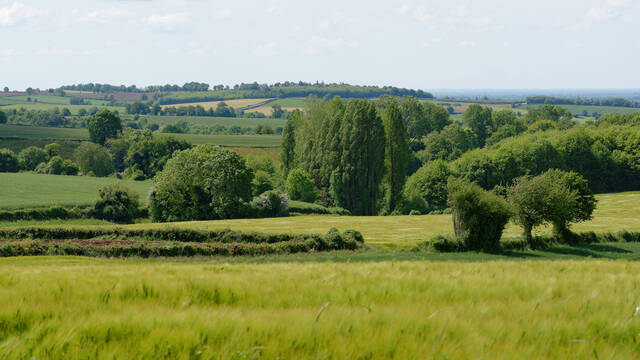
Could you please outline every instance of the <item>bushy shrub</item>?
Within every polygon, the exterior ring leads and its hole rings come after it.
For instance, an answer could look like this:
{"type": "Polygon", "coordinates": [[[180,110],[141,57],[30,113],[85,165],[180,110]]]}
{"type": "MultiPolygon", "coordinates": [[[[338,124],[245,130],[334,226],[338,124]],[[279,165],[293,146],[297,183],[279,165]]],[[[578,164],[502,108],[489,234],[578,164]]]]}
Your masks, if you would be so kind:
{"type": "Polygon", "coordinates": [[[62,147],[60,144],[56,143],[52,143],[45,145],[44,149],[47,153],[49,158],[51,158],[55,156],[59,156],[61,155],[62,147]]]}
{"type": "Polygon", "coordinates": [[[55,207],[12,210],[0,210],[0,221],[17,221],[38,220],[61,219],[77,219],[87,217],[87,209],[74,207],[70,208],[55,206],[55,207]]]}
{"type": "Polygon", "coordinates": [[[0,172],[19,172],[19,162],[17,156],[11,150],[5,149],[0,149],[0,172]]]}
{"type": "Polygon", "coordinates": [[[289,174],[287,178],[285,188],[286,188],[286,192],[290,199],[294,200],[298,200],[306,202],[311,202],[315,201],[317,197],[311,177],[304,170],[298,169],[294,169],[289,174]]]}
{"type": "Polygon", "coordinates": [[[447,186],[449,195],[448,202],[452,210],[455,235],[469,250],[484,251],[494,251],[498,249],[502,233],[511,215],[509,206],[504,199],[490,192],[484,190],[475,184],[451,177],[447,186]]]}
{"type": "Polygon", "coordinates": [[[441,160],[437,160],[429,163],[421,168],[408,179],[404,191],[404,200],[402,206],[405,213],[415,210],[425,213],[435,210],[441,210],[447,207],[447,179],[451,174],[445,162],[441,160]]]}
{"type": "Polygon", "coordinates": [[[281,217],[289,215],[288,200],[286,195],[275,191],[268,191],[256,197],[253,201],[253,206],[256,210],[259,217],[281,217]]]}
{"type": "Polygon", "coordinates": [[[64,175],[77,175],[79,171],[77,165],[70,160],[64,160],[59,156],[53,156],[48,163],[42,163],[36,167],[35,172],[45,174],[64,175]]]}
{"type": "Polygon", "coordinates": [[[298,201],[289,201],[289,210],[291,213],[306,214],[328,214],[335,215],[350,216],[351,212],[343,208],[337,207],[327,207],[317,204],[298,201]]]}
{"type": "Polygon", "coordinates": [[[203,220],[236,218],[245,216],[251,196],[251,183],[253,176],[252,171],[246,167],[245,160],[235,152],[221,149],[210,145],[203,145],[196,148],[177,152],[167,163],[163,171],[156,176],[156,186],[150,196],[150,212],[153,219],[157,221],[203,220]]]}
{"type": "Polygon", "coordinates": [[[440,252],[463,252],[467,250],[464,243],[454,237],[450,236],[437,235],[428,242],[428,248],[440,252]]]}
{"type": "Polygon", "coordinates": [[[95,203],[92,210],[90,212],[90,216],[96,218],[121,223],[131,223],[135,218],[137,214],[139,205],[139,196],[129,189],[118,183],[106,185],[99,189],[99,198],[95,203]]]}
{"type": "Polygon", "coordinates": [[[97,144],[89,143],[83,143],[74,151],[74,157],[81,172],[87,175],[92,172],[94,176],[103,177],[113,173],[115,171],[109,151],[105,148],[97,144]]]}
{"type": "Polygon", "coordinates": [[[38,165],[42,163],[46,163],[48,159],[48,155],[45,150],[34,146],[30,146],[20,152],[18,156],[19,163],[22,170],[30,171],[34,170],[38,165]]]}

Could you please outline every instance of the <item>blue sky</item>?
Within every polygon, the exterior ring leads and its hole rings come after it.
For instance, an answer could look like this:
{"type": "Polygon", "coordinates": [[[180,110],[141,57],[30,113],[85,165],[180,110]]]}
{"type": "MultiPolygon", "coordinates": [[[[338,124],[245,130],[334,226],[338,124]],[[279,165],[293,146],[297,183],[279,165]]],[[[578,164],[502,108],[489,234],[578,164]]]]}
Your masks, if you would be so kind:
{"type": "Polygon", "coordinates": [[[314,1],[271,0],[263,1],[157,0],[45,0],[0,0],[0,87],[8,86],[13,89],[56,87],[63,84],[93,82],[144,85],[201,81],[213,84],[233,84],[241,82],[316,81],[387,85],[424,89],[457,88],[640,88],[640,0],[583,0],[387,1],[332,0],[314,1]]]}

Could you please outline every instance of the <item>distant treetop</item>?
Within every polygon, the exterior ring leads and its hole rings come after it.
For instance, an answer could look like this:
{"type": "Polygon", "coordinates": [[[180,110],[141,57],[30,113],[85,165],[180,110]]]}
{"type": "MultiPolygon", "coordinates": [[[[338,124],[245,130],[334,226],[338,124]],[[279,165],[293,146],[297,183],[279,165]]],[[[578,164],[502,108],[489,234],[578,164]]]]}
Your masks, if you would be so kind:
{"type": "Polygon", "coordinates": [[[267,97],[271,98],[304,97],[315,95],[320,97],[329,96],[339,96],[347,98],[372,98],[384,95],[405,96],[412,96],[417,98],[428,99],[433,98],[432,94],[424,91],[386,86],[382,87],[376,86],[363,86],[340,83],[327,84],[320,82],[313,83],[301,82],[291,82],[287,81],[273,84],[245,83],[237,84],[233,86],[217,85],[212,86],[206,83],[190,82],[183,85],[156,85],[140,88],[133,85],[129,86],[91,83],[63,86],[55,90],[62,91],[83,91],[97,93],[138,92],[149,92],[162,93],[158,100],[160,104],[169,104],[182,102],[186,99],[198,101],[203,100],[220,100],[234,98],[252,98],[267,97]]]}

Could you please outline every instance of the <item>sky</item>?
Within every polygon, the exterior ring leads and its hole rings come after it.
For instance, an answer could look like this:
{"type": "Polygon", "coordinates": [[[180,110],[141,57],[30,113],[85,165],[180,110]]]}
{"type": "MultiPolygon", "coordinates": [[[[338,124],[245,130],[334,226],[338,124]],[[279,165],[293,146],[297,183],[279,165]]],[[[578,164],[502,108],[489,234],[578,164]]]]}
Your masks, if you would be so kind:
{"type": "Polygon", "coordinates": [[[191,81],[230,85],[243,82],[322,81],[369,85],[388,85],[418,89],[543,89],[566,88],[640,88],[640,0],[520,0],[448,1],[414,0],[386,1],[334,0],[312,1],[286,0],[247,1],[177,0],[0,0],[0,86],[20,90],[31,87],[44,89],[68,84],[93,82],[142,86],[156,84],[181,84],[191,81]]]}

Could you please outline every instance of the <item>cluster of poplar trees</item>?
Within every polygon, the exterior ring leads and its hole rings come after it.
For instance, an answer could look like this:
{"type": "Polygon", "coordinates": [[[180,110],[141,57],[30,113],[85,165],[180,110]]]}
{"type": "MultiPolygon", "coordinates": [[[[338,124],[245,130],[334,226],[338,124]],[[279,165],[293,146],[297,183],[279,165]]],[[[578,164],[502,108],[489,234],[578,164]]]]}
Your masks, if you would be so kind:
{"type": "Polygon", "coordinates": [[[364,100],[353,100],[346,102],[339,97],[327,101],[314,97],[307,99],[304,114],[298,111],[291,114],[283,132],[282,164],[285,177],[294,168],[302,169],[311,176],[320,195],[320,201],[328,205],[337,206],[350,210],[353,215],[375,215],[379,213],[390,213],[397,209],[408,173],[408,167],[412,153],[409,143],[409,138],[419,138],[431,132],[440,130],[451,122],[445,109],[429,103],[423,103],[409,96],[401,99],[385,96],[375,102],[364,100]]]}

